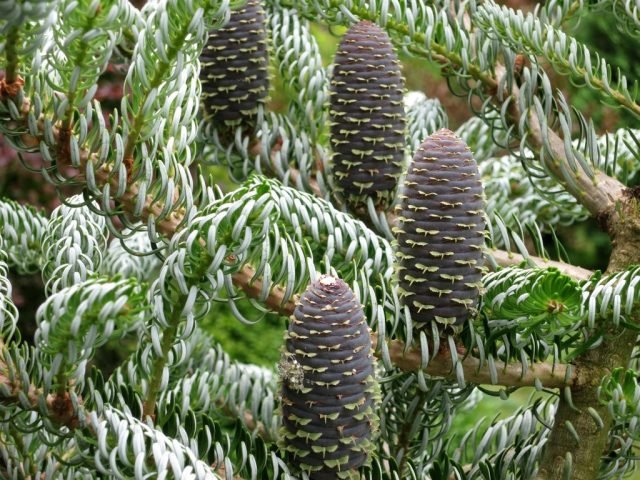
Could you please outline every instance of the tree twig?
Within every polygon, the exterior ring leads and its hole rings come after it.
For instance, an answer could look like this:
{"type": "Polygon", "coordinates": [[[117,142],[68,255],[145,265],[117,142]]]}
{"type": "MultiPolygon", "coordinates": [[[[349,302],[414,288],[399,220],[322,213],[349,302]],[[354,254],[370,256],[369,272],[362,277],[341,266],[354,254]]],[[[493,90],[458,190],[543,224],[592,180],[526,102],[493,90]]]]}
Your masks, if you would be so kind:
{"type": "MultiPolygon", "coordinates": [[[[539,150],[548,149],[553,159],[544,163],[561,184],[591,213],[593,217],[605,223],[605,230],[607,221],[616,220],[609,217],[616,217],[616,204],[623,196],[626,186],[616,179],[607,175],[601,171],[594,169],[594,175],[592,179],[580,168],[572,170],[567,159],[564,147],[564,142],[555,132],[548,128],[544,129],[536,113],[531,109],[529,113],[529,121],[532,145],[539,150]],[[563,170],[570,171],[573,177],[571,184],[564,179],[563,170]]],[[[519,90],[515,86],[513,95],[519,96],[519,90]]],[[[511,103],[517,106],[517,100],[511,103]]]]}
{"type": "Polygon", "coordinates": [[[176,339],[177,332],[181,319],[181,313],[187,300],[187,295],[181,295],[175,305],[173,305],[173,310],[167,327],[162,330],[161,349],[161,355],[157,355],[153,361],[153,365],[150,374],[146,396],[143,402],[143,407],[142,418],[144,419],[149,416],[155,419],[155,411],[157,398],[163,378],[163,372],[168,360],[170,351],[176,339]]]}
{"type": "MultiPolygon", "coordinates": [[[[0,385],[9,394],[0,396],[0,404],[5,405],[19,404],[25,410],[41,411],[40,398],[44,392],[33,385],[29,385],[25,394],[23,386],[19,381],[11,381],[6,373],[7,367],[5,360],[1,358],[3,345],[0,339],[0,385]]],[[[45,399],[46,412],[42,412],[55,424],[72,429],[81,427],[81,419],[74,408],[70,395],[66,391],[63,395],[55,394],[49,394],[45,399]]],[[[228,416],[235,417],[241,415],[244,423],[249,431],[254,431],[268,442],[273,440],[263,423],[255,419],[249,410],[238,413],[223,402],[218,402],[216,406],[228,416]]],[[[155,402],[148,415],[152,415],[155,408],[155,402]]],[[[87,413],[85,425],[90,424],[87,413]]],[[[144,408],[149,408],[146,402],[144,408]]]]}
{"type": "Polygon", "coordinates": [[[504,267],[519,265],[525,262],[531,263],[540,268],[554,267],[564,274],[576,280],[587,280],[593,275],[593,271],[569,264],[563,262],[550,260],[535,256],[531,256],[525,257],[520,254],[497,249],[488,249],[487,254],[492,256],[498,265],[504,267]]]}
{"type": "MultiPolygon", "coordinates": [[[[579,381],[575,369],[568,369],[567,365],[561,364],[539,363],[533,364],[523,373],[521,363],[507,364],[497,361],[495,365],[498,373],[497,384],[507,386],[534,386],[537,378],[547,388],[560,388],[574,384],[579,381]]],[[[389,352],[392,363],[404,371],[414,371],[419,369],[421,364],[421,351],[416,348],[412,348],[405,352],[406,346],[401,340],[389,340],[388,345],[389,352]]],[[[468,356],[461,361],[465,379],[471,383],[484,384],[494,384],[489,366],[481,363],[479,359],[468,356]]],[[[437,377],[455,378],[455,370],[450,353],[445,349],[432,358],[425,370],[427,374],[437,377]]],[[[262,290],[262,278],[254,279],[255,271],[251,266],[246,266],[234,275],[234,283],[249,296],[256,297],[262,290]]],[[[273,311],[284,316],[291,316],[296,306],[296,299],[283,302],[283,289],[276,287],[270,294],[265,303],[273,311]]],[[[373,332],[372,339],[375,348],[377,344],[377,335],[373,332]]]]}
{"type": "MultiPolygon", "coordinates": [[[[609,333],[599,347],[588,350],[575,360],[575,368],[579,375],[578,380],[563,391],[555,414],[553,427],[539,469],[537,480],[566,478],[567,455],[572,459],[571,477],[580,480],[596,478],[607,442],[612,420],[606,405],[599,402],[598,389],[603,377],[614,368],[626,364],[635,346],[637,334],[634,330],[626,329],[620,333],[608,326],[609,333]]],[[[621,182],[594,168],[592,178],[581,168],[572,168],[567,158],[563,140],[540,119],[534,109],[530,108],[526,114],[528,118],[530,144],[536,149],[548,153],[551,158],[544,161],[545,165],[554,176],[599,222],[601,226],[612,238],[613,248],[607,272],[622,270],[640,255],[640,216],[637,202],[621,182]],[[566,172],[570,172],[571,182],[565,178],[566,172]]],[[[523,114],[519,109],[519,88],[514,84],[510,93],[514,99],[510,102],[509,115],[517,122],[523,114]]],[[[496,70],[497,75],[506,75],[506,70],[502,67],[496,70]]]]}
{"type": "MultiPolygon", "coordinates": [[[[474,357],[459,358],[464,374],[465,381],[476,384],[490,384],[506,386],[535,386],[538,380],[546,388],[562,388],[583,383],[584,379],[578,375],[576,370],[564,364],[553,365],[547,362],[530,364],[525,372],[520,363],[508,364],[496,360],[497,382],[492,377],[491,370],[487,364],[474,357]]],[[[421,351],[417,348],[413,348],[405,353],[405,344],[397,340],[390,340],[388,344],[390,357],[394,365],[405,371],[415,371],[419,369],[421,364],[421,351]]],[[[456,379],[455,368],[449,351],[443,350],[431,359],[424,372],[434,377],[456,379]]],[[[377,341],[375,334],[371,340],[377,341]]]]}

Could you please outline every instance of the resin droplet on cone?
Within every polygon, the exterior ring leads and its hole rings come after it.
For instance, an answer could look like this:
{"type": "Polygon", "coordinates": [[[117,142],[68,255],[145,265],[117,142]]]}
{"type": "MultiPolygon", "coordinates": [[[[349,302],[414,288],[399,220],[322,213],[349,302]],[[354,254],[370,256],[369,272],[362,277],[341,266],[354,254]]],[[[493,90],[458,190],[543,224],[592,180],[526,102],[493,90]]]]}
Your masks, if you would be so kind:
{"type": "Polygon", "coordinates": [[[312,480],[359,478],[356,470],[368,461],[368,455],[373,447],[371,443],[378,424],[375,406],[377,387],[374,377],[374,360],[369,329],[361,306],[350,289],[342,280],[329,276],[324,276],[310,285],[301,297],[291,320],[279,369],[282,388],[282,422],[280,447],[286,452],[287,461],[309,475],[312,480]]]}
{"type": "Polygon", "coordinates": [[[352,208],[366,204],[367,197],[372,197],[376,206],[387,208],[393,201],[404,158],[404,143],[405,115],[403,103],[403,81],[400,70],[400,65],[387,34],[379,27],[371,22],[361,21],[350,28],[341,41],[335,57],[330,100],[331,132],[331,145],[334,153],[331,170],[335,187],[341,193],[352,208]]]}
{"type": "Polygon", "coordinates": [[[459,331],[465,320],[477,309],[482,271],[485,222],[483,191],[477,165],[467,145],[451,131],[443,129],[428,137],[418,149],[410,165],[400,193],[396,228],[398,271],[400,297],[404,304],[409,306],[412,320],[419,329],[434,321],[442,328],[448,326],[459,331]]]}

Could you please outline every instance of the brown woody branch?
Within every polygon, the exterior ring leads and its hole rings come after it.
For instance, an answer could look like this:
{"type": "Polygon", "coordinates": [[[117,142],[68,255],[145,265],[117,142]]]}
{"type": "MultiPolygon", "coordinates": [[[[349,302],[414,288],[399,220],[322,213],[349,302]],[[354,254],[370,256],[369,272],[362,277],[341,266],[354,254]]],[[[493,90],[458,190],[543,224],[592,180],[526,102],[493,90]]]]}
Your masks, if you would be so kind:
{"type": "MultiPolygon", "coordinates": [[[[501,374],[499,382],[509,385],[531,385],[536,377],[550,386],[562,386],[572,381],[573,377],[565,379],[566,367],[558,365],[554,369],[545,364],[531,366],[524,374],[518,365],[504,365],[500,368],[501,374]]],[[[412,349],[405,353],[405,346],[395,339],[388,345],[392,361],[401,368],[407,370],[416,370],[420,365],[420,352],[412,349]]],[[[242,270],[233,275],[234,284],[250,297],[257,297],[261,291],[261,283],[259,279],[252,281],[255,275],[253,268],[246,265],[242,270]]],[[[488,368],[479,364],[478,360],[468,356],[462,363],[466,378],[473,383],[492,383],[488,368]]],[[[296,305],[293,301],[282,303],[283,289],[275,287],[265,302],[268,307],[277,312],[289,316],[296,305]]],[[[178,210],[157,222],[157,230],[170,237],[180,228],[184,217],[184,211],[178,210]]],[[[112,191],[117,191],[119,174],[113,171],[110,165],[104,164],[95,170],[96,182],[101,185],[109,184],[112,191]]],[[[529,259],[539,265],[554,265],[564,272],[580,279],[588,278],[592,272],[558,262],[552,262],[535,257],[529,259]]],[[[427,373],[438,376],[451,376],[450,362],[443,362],[449,354],[445,351],[432,360],[426,370],[427,373]]],[[[139,191],[136,185],[129,182],[123,195],[115,199],[121,204],[125,212],[133,212],[139,191]]],[[[151,214],[158,219],[164,206],[148,194],[141,217],[148,218],[151,214]]],[[[524,258],[516,254],[493,250],[492,254],[499,264],[509,265],[521,262],[524,258]]],[[[64,424],[74,423],[73,419],[60,413],[59,402],[55,406],[55,399],[51,399],[50,412],[64,424]]],[[[35,137],[22,132],[20,139],[24,145],[33,146],[43,141],[42,136],[35,137]]],[[[98,160],[87,151],[82,149],[80,158],[82,173],[88,163],[98,160]]],[[[611,204],[612,199],[596,196],[591,204],[592,208],[611,204]]],[[[582,198],[587,198],[590,193],[598,189],[585,180],[579,184],[587,192],[582,198]]],[[[30,107],[26,101],[21,110],[25,116],[22,127],[26,126],[26,116],[30,107]]],[[[10,391],[15,391],[15,387],[7,383],[8,379],[0,375],[0,382],[8,386],[10,391]]],[[[70,158],[60,158],[59,165],[71,165],[70,158]]],[[[61,142],[60,129],[54,128],[54,133],[61,142]]],[[[611,183],[613,180],[605,176],[599,181],[611,183]]],[[[56,151],[63,155],[69,149],[61,148],[56,151]]],[[[320,194],[317,185],[311,185],[315,193],[320,194]]],[[[18,127],[17,122],[10,122],[9,127],[18,127]]],[[[561,140],[551,144],[561,148],[561,140]]],[[[5,397],[5,401],[17,400],[17,398],[5,397]]],[[[34,390],[34,397],[30,399],[35,402],[37,397],[34,390]]],[[[25,129],[15,128],[18,132],[25,129]]],[[[0,361],[0,372],[3,366],[0,361]]],[[[179,195],[176,191],[174,199],[179,195]]]]}
{"type": "MultiPolygon", "coordinates": [[[[530,108],[527,114],[528,118],[530,146],[535,150],[548,152],[552,158],[545,160],[545,165],[557,180],[571,194],[591,213],[594,218],[601,220],[606,224],[606,219],[615,215],[616,204],[623,197],[626,186],[618,180],[594,168],[592,179],[579,167],[573,170],[568,160],[563,139],[553,130],[545,126],[534,109],[530,108]],[[572,181],[570,182],[565,179],[565,172],[571,172],[572,181]]],[[[519,108],[518,98],[520,94],[519,88],[514,84],[510,93],[513,99],[509,104],[508,113],[516,124],[524,113],[519,108]]],[[[504,83],[502,77],[506,76],[506,69],[499,64],[496,68],[497,85],[504,83]]],[[[492,84],[490,88],[495,88],[492,84]]]]}
{"type": "Polygon", "coordinates": [[[523,255],[498,249],[488,249],[487,254],[492,256],[498,265],[504,267],[520,265],[524,262],[532,263],[537,267],[541,268],[554,267],[564,274],[578,281],[587,280],[593,275],[593,271],[569,264],[563,262],[550,260],[541,257],[533,256],[524,257],[523,255]]]}
{"type": "MultiPolygon", "coordinates": [[[[501,362],[496,362],[496,368],[498,372],[497,384],[507,386],[534,386],[537,378],[546,388],[558,388],[577,384],[581,381],[577,375],[565,365],[561,364],[553,365],[545,363],[532,364],[524,373],[521,364],[505,364],[501,362]]],[[[420,349],[414,347],[405,352],[406,347],[404,343],[398,340],[389,340],[388,345],[390,357],[393,364],[404,371],[415,371],[419,369],[422,361],[420,349]]],[[[482,364],[479,359],[469,356],[460,360],[464,374],[464,378],[471,383],[484,384],[494,384],[490,369],[487,364],[482,364]]],[[[450,352],[444,349],[431,359],[428,365],[424,370],[427,374],[437,377],[455,378],[455,371],[450,352]]],[[[252,267],[246,266],[234,275],[234,283],[242,289],[247,295],[255,298],[262,291],[262,279],[253,280],[255,273],[252,267]]],[[[271,291],[266,303],[273,311],[285,316],[291,316],[297,303],[295,299],[284,302],[283,289],[277,287],[271,291]]],[[[374,332],[372,338],[375,349],[379,352],[377,345],[377,336],[374,332]]],[[[462,356],[465,352],[459,352],[458,357],[462,356]]]]}
{"type": "MultiPolygon", "coordinates": [[[[505,386],[535,386],[538,380],[546,388],[561,388],[580,384],[584,380],[563,364],[552,365],[548,363],[537,363],[530,365],[524,372],[521,364],[506,364],[500,361],[495,362],[497,373],[497,382],[492,378],[490,369],[486,363],[482,363],[478,358],[469,356],[460,359],[465,381],[475,384],[495,384],[505,386]]],[[[388,344],[390,357],[394,365],[405,371],[415,371],[420,368],[421,360],[421,351],[417,348],[413,348],[406,352],[404,343],[397,340],[390,340],[388,344]]],[[[428,374],[435,377],[449,378],[456,379],[455,368],[449,351],[445,350],[438,353],[434,358],[430,359],[428,366],[423,370],[428,374]]]]}

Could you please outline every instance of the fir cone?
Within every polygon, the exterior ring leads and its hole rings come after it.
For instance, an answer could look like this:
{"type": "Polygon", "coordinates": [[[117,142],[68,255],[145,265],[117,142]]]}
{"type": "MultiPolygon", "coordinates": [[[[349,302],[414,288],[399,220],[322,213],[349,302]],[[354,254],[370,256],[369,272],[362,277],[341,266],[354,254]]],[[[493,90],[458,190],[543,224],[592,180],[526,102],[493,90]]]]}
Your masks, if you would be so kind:
{"type": "Polygon", "coordinates": [[[418,149],[408,170],[399,199],[396,233],[400,299],[409,307],[413,321],[419,329],[434,321],[442,328],[449,325],[455,331],[459,330],[466,319],[477,307],[482,274],[484,234],[485,225],[483,213],[484,206],[483,191],[477,165],[467,145],[451,131],[442,129],[426,139],[418,149]]]}
{"type": "Polygon", "coordinates": [[[216,128],[224,132],[241,125],[246,125],[248,129],[253,129],[259,105],[266,103],[269,85],[268,70],[267,34],[265,24],[265,14],[259,0],[249,0],[243,8],[232,11],[229,22],[222,28],[212,31],[200,57],[201,65],[200,79],[202,86],[202,101],[205,118],[211,120],[216,128]]]}
{"type": "Polygon", "coordinates": [[[377,207],[387,208],[394,199],[399,176],[402,172],[405,120],[403,101],[403,81],[400,70],[400,65],[387,34],[379,26],[367,21],[361,21],[350,28],[342,40],[335,57],[330,100],[331,132],[331,143],[334,153],[332,161],[333,184],[353,209],[366,203],[367,197],[372,197],[377,207]]]}
{"type": "Polygon", "coordinates": [[[331,276],[323,276],[311,285],[301,298],[292,318],[286,338],[285,350],[279,368],[282,387],[282,414],[281,445],[290,463],[308,474],[312,480],[359,478],[356,470],[367,462],[372,447],[371,440],[378,426],[374,403],[377,399],[377,385],[374,378],[374,364],[371,340],[363,309],[348,286],[341,280],[331,276]]]}

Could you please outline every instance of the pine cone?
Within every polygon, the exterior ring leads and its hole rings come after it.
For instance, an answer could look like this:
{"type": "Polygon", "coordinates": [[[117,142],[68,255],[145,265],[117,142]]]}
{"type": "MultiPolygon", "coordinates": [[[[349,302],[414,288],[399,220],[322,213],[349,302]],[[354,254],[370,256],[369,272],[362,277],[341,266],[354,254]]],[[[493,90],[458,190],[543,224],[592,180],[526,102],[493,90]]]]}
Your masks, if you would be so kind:
{"type": "Polygon", "coordinates": [[[281,446],[287,454],[289,462],[308,474],[312,480],[358,478],[357,469],[366,462],[372,448],[371,439],[378,426],[374,403],[377,399],[377,385],[374,378],[373,353],[369,331],[362,308],[351,290],[342,280],[329,276],[324,276],[311,285],[302,296],[293,316],[286,338],[285,350],[279,367],[282,387],[282,415],[281,446]]]}
{"type": "Polygon", "coordinates": [[[396,233],[399,282],[401,299],[410,309],[412,319],[420,329],[426,324],[435,321],[441,326],[451,326],[456,332],[477,306],[482,272],[485,223],[483,213],[484,206],[483,191],[477,165],[467,145],[451,131],[442,129],[426,139],[418,149],[409,168],[399,199],[396,233]]]}
{"type": "Polygon", "coordinates": [[[402,96],[404,87],[398,60],[387,35],[379,26],[367,21],[361,21],[350,28],[342,40],[335,57],[330,100],[331,130],[331,144],[333,148],[332,172],[336,189],[343,194],[349,205],[353,208],[363,205],[368,197],[372,197],[377,207],[386,208],[393,201],[403,162],[405,115],[402,96]]]}
{"type": "Polygon", "coordinates": [[[225,133],[240,125],[246,125],[249,130],[254,127],[259,105],[266,103],[269,85],[268,70],[267,34],[265,24],[265,14],[259,0],[249,0],[243,8],[232,11],[229,22],[222,28],[212,31],[200,57],[201,65],[200,77],[202,86],[202,99],[205,118],[210,119],[219,130],[225,133]]]}

